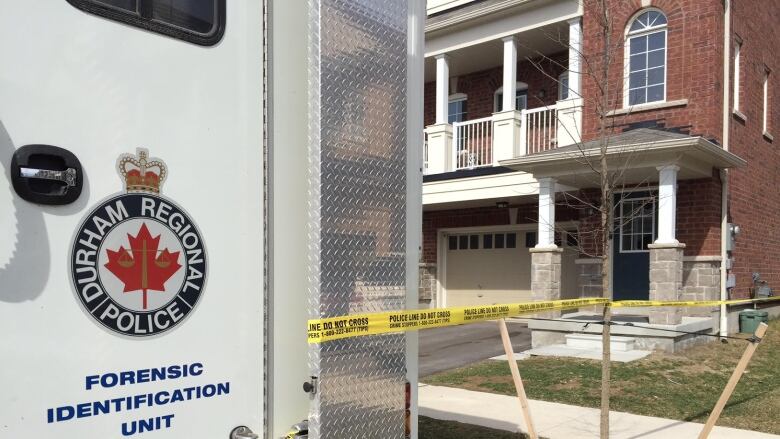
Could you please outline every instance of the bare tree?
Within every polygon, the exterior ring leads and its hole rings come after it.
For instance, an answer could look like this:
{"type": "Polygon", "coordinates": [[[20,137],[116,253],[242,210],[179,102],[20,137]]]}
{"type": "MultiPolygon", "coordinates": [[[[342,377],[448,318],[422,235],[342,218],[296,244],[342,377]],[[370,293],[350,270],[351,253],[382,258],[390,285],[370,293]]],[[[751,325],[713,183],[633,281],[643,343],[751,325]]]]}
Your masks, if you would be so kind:
{"type": "MultiPolygon", "coordinates": [[[[563,35],[548,34],[547,36],[569,50],[578,51],[581,68],[579,72],[569,72],[581,75],[583,88],[587,85],[588,92],[576,97],[583,98],[584,108],[591,114],[583,115],[583,119],[596,117],[598,124],[587,148],[581,140],[570,153],[589,173],[599,193],[595,198],[583,193],[563,193],[563,205],[570,208],[590,211],[594,220],[587,228],[580,227],[576,239],[576,248],[580,253],[600,260],[601,290],[604,298],[611,299],[612,292],[610,267],[613,253],[613,239],[616,229],[635,218],[644,207],[641,203],[628,212],[615,218],[615,195],[636,190],[648,185],[646,181],[632,183],[629,188],[625,181],[626,170],[630,169],[634,152],[629,148],[617,151],[609,145],[618,125],[624,121],[628,114],[619,119],[614,116],[614,110],[620,108],[622,81],[628,79],[613,74],[615,68],[622,72],[622,57],[624,42],[622,38],[615,38],[613,17],[611,11],[626,0],[575,0],[582,6],[586,23],[587,38],[583,38],[585,46],[571,47],[568,39],[563,35]],[[593,142],[599,146],[593,149],[593,142]],[[615,77],[622,78],[616,82],[615,77]]],[[[602,315],[602,371],[600,437],[605,439],[609,437],[610,389],[611,373],[610,327],[612,319],[611,308],[604,305],[602,315]]],[[[566,70],[569,66],[562,65],[562,61],[529,48],[534,53],[525,59],[560,87],[566,86],[542,64],[550,64],[566,70]]],[[[582,139],[583,132],[568,133],[573,139],[582,139]]]]}

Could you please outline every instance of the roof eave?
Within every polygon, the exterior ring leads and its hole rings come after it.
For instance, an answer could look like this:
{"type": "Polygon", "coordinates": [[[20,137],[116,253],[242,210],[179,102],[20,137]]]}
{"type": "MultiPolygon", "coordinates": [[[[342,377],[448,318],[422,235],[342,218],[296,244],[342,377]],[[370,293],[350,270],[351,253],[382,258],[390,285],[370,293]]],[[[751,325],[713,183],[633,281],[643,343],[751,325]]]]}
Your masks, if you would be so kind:
{"type": "MultiPolygon", "coordinates": [[[[686,138],[631,144],[607,146],[607,155],[609,159],[625,153],[628,147],[635,153],[645,154],[669,152],[671,157],[677,157],[681,153],[698,151],[708,158],[711,165],[720,169],[744,167],[747,162],[743,159],[728,151],[701,137],[686,138]]],[[[548,169],[557,164],[570,164],[572,160],[579,160],[600,157],[600,149],[594,148],[585,150],[568,150],[557,152],[550,152],[542,154],[516,157],[511,159],[500,161],[501,166],[526,172],[532,173],[541,167],[548,169]]]]}

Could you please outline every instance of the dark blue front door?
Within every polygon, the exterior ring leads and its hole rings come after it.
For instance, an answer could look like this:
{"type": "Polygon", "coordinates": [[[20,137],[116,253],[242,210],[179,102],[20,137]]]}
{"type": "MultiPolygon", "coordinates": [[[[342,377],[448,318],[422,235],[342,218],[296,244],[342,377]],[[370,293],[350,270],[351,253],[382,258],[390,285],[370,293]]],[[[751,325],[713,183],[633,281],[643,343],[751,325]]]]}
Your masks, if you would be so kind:
{"type": "Polygon", "coordinates": [[[649,252],[647,245],[653,242],[656,237],[656,209],[655,194],[647,191],[642,192],[622,193],[615,196],[615,214],[616,226],[613,238],[613,300],[647,300],[649,296],[649,252]]]}

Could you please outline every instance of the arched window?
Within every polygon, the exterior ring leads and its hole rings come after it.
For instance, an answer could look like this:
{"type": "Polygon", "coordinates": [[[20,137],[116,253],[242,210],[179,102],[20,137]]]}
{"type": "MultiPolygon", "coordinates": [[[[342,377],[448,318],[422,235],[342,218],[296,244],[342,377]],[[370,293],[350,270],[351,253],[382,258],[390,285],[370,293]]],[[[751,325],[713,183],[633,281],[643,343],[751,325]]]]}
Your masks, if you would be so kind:
{"type": "Polygon", "coordinates": [[[630,23],[626,33],[626,66],[624,90],[624,106],[630,106],[648,103],[666,101],[666,59],[667,37],[667,19],[663,13],[657,10],[651,9],[639,13],[630,23]]]}
{"type": "MultiPolygon", "coordinates": [[[[527,84],[523,82],[516,82],[516,89],[515,110],[520,110],[527,109],[527,84]]],[[[494,93],[494,111],[498,112],[502,111],[503,97],[503,87],[499,87],[494,93]]]]}
{"type": "Polygon", "coordinates": [[[449,96],[448,109],[448,123],[452,124],[454,122],[462,122],[467,120],[468,111],[467,110],[467,95],[462,93],[457,93],[449,96]]]}

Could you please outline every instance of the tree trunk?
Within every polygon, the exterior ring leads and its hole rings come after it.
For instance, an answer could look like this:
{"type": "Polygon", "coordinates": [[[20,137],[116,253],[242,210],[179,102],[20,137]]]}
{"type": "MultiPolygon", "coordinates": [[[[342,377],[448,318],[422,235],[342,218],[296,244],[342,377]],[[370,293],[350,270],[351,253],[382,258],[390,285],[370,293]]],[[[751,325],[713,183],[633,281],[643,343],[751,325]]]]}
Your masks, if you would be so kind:
{"type": "Polygon", "coordinates": [[[602,347],[603,351],[602,360],[602,380],[600,428],[600,435],[601,439],[609,439],[609,427],[610,423],[609,419],[610,407],[611,351],[611,339],[610,332],[611,310],[611,306],[604,306],[603,313],[602,347]]]}
{"type": "MultiPolygon", "coordinates": [[[[610,288],[610,236],[612,228],[612,197],[606,172],[606,155],[602,153],[602,225],[602,237],[601,241],[602,263],[601,269],[603,298],[611,299],[610,288]]],[[[611,319],[611,307],[607,305],[603,310],[602,345],[602,378],[601,401],[600,432],[600,439],[609,439],[609,424],[610,403],[611,347],[610,325],[611,319]]]]}
{"type": "MultiPolygon", "coordinates": [[[[601,241],[602,265],[601,269],[602,277],[602,293],[605,298],[611,299],[610,276],[611,244],[611,236],[613,228],[613,212],[612,185],[607,158],[607,151],[609,139],[609,134],[607,130],[607,111],[611,104],[610,86],[611,42],[612,25],[607,0],[599,0],[599,23],[603,42],[600,78],[601,88],[599,116],[600,158],[599,168],[600,174],[601,204],[601,241]]],[[[611,306],[605,306],[603,312],[602,347],[602,382],[600,428],[600,439],[609,439],[611,352],[610,322],[611,318],[611,306]]]]}

